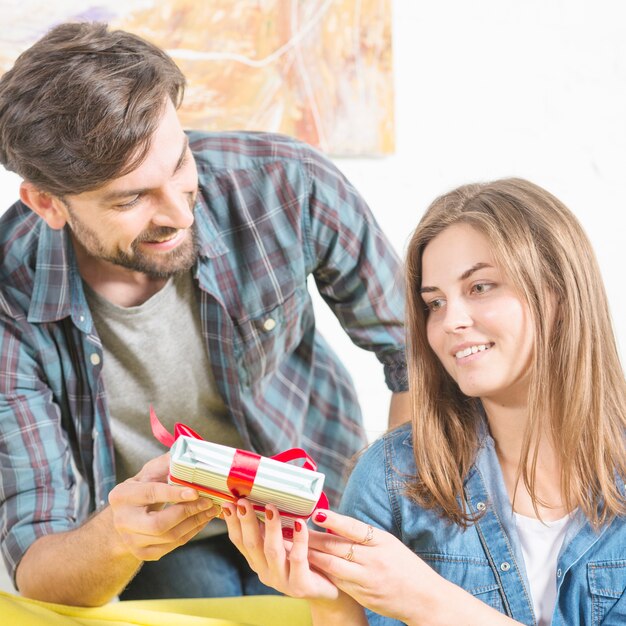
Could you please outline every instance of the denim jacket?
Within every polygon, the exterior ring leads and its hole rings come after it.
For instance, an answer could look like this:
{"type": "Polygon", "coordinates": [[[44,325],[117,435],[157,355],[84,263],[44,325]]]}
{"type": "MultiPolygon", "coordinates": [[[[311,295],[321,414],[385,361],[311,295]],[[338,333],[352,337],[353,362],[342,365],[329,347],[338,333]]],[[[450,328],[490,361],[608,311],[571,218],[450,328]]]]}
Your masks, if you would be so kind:
{"type": "MultiPolygon", "coordinates": [[[[431,510],[425,510],[405,496],[405,486],[416,473],[411,427],[407,424],[379,439],[360,458],[351,476],[342,500],[341,511],[392,533],[442,576],[499,611],[524,624],[536,624],[521,548],[508,495],[504,483],[493,440],[485,430],[476,459],[464,482],[465,495],[472,511],[483,511],[483,516],[466,530],[445,520],[431,510]]],[[[557,563],[557,600],[551,623],[555,626],[624,626],[626,621],[626,521],[622,516],[595,532],[582,513],[578,511],[571,520],[557,563]]],[[[401,622],[368,612],[369,624],[391,626],[401,622]]]]}

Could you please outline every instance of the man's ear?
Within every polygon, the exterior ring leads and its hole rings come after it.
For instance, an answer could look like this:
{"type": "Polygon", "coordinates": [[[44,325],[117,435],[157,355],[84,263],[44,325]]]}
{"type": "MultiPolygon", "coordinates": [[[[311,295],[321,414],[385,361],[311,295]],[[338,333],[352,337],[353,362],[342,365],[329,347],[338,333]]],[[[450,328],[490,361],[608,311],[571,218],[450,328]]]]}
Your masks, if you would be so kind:
{"type": "Polygon", "coordinates": [[[34,212],[42,218],[52,229],[59,230],[65,226],[68,217],[67,208],[59,198],[41,190],[31,183],[24,180],[20,186],[20,199],[25,204],[34,212]]]}

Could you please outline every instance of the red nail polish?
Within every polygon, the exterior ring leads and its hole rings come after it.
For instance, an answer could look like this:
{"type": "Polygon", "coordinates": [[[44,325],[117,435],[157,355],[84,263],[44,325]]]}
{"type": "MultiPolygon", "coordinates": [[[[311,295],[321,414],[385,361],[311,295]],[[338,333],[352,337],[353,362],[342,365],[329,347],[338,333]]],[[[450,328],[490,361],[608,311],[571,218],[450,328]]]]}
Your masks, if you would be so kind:
{"type": "Polygon", "coordinates": [[[302,528],[302,523],[296,520],[294,523],[294,527],[296,532],[301,532],[302,528]]]}
{"type": "Polygon", "coordinates": [[[243,506],[239,505],[238,508],[239,512],[241,516],[245,516],[246,512],[246,508],[243,506]]]}
{"type": "Polygon", "coordinates": [[[274,516],[274,513],[271,511],[273,510],[266,509],[265,514],[265,516],[268,520],[272,520],[274,516]]]}
{"type": "Polygon", "coordinates": [[[224,508],[223,511],[225,516],[229,517],[231,516],[231,512],[230,509],[226,508],[224,508]]]}
{"type": "Polygon", "coordinates": [[[317,522],[322,522],[326,521],[327,517],[328,516],[324,513],[320,511],[320,512],[315,513],[314,517],[314,521],[317,522]]]}

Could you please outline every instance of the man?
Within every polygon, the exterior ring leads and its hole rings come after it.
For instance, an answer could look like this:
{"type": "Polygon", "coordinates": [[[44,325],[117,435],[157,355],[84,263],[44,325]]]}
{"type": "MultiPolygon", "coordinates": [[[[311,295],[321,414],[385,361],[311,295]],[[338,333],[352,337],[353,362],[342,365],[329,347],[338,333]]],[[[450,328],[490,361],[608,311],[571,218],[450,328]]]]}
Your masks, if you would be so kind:
{"type": "Polygon", "coordinates": [[[166,54],[138,37],[97,24],[66,24],[56,27],[22,55],[0,81],[0,163],[21,176],[20,198],[0,220],[0,396],[1,542],[3,557],[22,595],[69,604],[98,605],[121,593],[121,598],[220,596],[267,592],[225,536],[218,510],[196,492],[167,484],[168,457],[152,436],[147,415],[150,402],[169,431],[179,420],[213,441],[270,455],[300,445],[312,455],[326,476],[326,490],[336,504],[350,457],[365,444],[361,418],[349,376],[316,329],[306,281],[309,275],[354,342],[377,353],[393,395],[390,422],[405,418],[406,372],[397,259],[361,198],[330,162],[308,147],[288,138],[264,134],[183,132],[175,112],[183,95],[184,77],[166,54]]]}

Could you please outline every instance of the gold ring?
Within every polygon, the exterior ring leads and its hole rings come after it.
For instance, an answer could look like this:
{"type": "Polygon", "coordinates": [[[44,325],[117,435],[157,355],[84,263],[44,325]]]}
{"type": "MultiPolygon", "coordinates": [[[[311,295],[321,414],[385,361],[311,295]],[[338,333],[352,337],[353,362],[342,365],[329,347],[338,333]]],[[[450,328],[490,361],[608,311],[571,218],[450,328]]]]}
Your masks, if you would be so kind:
{"type": "Polygon", "coordinates": [[[354,551],[355,543],[352,543],[348,552],[343,558],[348,561],[353,561],[354,557],[354,551]]]}
{"type": "Polygon", "coordinates": [[[367,532],[365,538],[359,543],[364,544],[365,544],[372,540],[374,531],[373,527],[369,524],[367,527],[367,532]]]}

